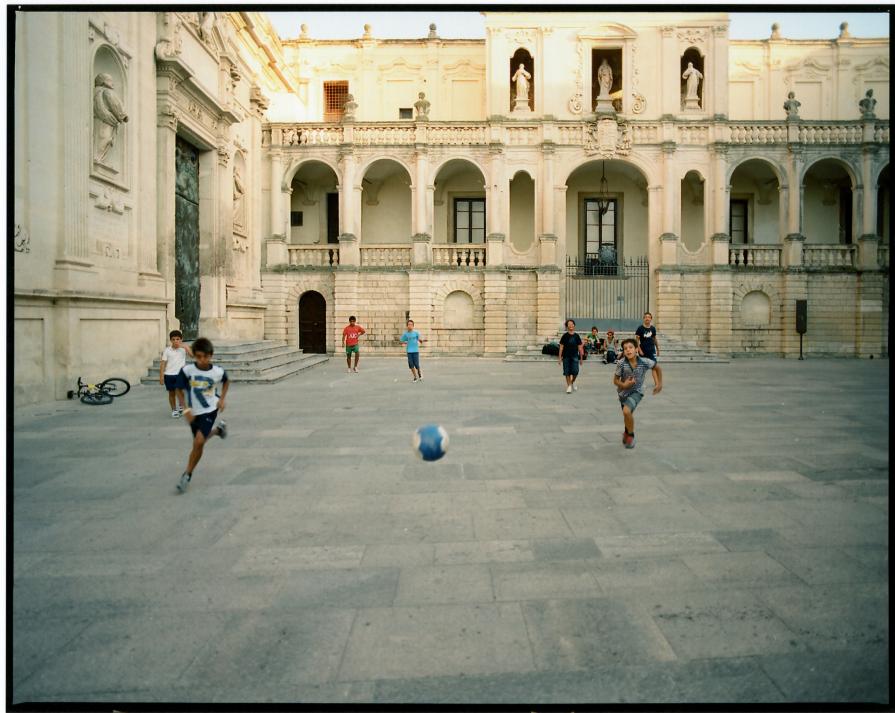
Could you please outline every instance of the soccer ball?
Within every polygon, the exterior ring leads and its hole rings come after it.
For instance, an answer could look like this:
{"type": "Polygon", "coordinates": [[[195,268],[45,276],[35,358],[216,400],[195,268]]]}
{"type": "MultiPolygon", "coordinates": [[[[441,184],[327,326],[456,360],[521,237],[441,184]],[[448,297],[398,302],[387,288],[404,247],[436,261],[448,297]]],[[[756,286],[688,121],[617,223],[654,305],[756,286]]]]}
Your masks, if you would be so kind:
{"type": "Polygon", "coordinates": [[[444,428],[435,424],[428,424],[418,428],[415,432],[413,438],[413,444],[414,452],[422,459],[426,461],[434,461],[443,457],[447,450],[449,442],[449,438],[447,433],[444,428]]]}

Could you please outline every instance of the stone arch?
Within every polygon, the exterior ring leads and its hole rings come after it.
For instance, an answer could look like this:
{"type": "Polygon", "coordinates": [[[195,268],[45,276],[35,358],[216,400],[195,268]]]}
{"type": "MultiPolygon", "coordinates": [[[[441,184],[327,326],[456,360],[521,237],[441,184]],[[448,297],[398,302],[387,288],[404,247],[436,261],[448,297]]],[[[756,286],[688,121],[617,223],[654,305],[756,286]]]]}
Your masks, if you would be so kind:
{"type": "Polygon", "coordinates": [[[861,174],[846,157],[828,152],[813,156],[801,172],[800,181],[802,215],[802,229],[810,242],[826,244],[854,244],[857,240],[862,222],[860,218],[863,201],[861,174]]]}
{"type": "Polygon", "coordinates": [[[458,156],[447,156],[439,163],[432,167],[430,171],[430,184],[436,180],[439,174],[446,165],[452,162],[463,162],[471,164],[478,170],[481,175],[483,182],[486,187],[489,185],[489,174],[482,165],[477,158],[470,156],[456,157],[458,156]]]}
{"type": "Polygon", "coordinates": [[[488,204],[492,196],[489,184],[489,175],[474,158],[452,156],[439,163],[432,175],[433,205],[433,243],[470,242],[484,244],[487,233],[487,214],[496,207],[488,204]],[[457,212],[462,208],[462,216],[457,212]]]}
{"type": "Polygon", "coordinates": [[[734,289],[732,295],[732,325],[734,329],[740,329],[757,328],[744,320],[742,303],[745,296],[753,292],[760,292],[767,296],[769,304],[769,323],[760,328],[767,329],[779,328],[782,320],[782,303],[779,291],[773,283],[759,276],[751,276],[743,279],[734,289]]]}
{"type": "Polygon", "coordinates": [[[886,169],[889,168],[890,162],[886,161],[880,164],[880,165],[873,175],[874,185],[878,187],[883,174],[886,169]]]}
{"type": "Polygon", "coordinates": [[[766,293],[760,290],[754,290],[747,293],[742,297],[741,304],[741,317],[744,325],[751,326],[758,328],[765,328],[770,326],[770,318],[771,312],[770,303],[770,299],[766,293]]]}
{"type": "Polygon", "coordinates": [[[401,160],[390,157],[379,157],[365,163],[362,170],[358,172],[361,191],[360,209],[359,238],[363,244],[411,244],[412,238],[413,194],[411,173],[401,160]]]}
{"type": "Polygon", "coordinates": [[[305,293],[313,291],[322,295],[326,303],[327,340],[327,351],[332,351],[335,341],[330,328],[334,323],[335,317],[333,310],[335,302],[333,286],[321,278],[316,278],[310,277],[301,277],[289,287],[285,297],[285,339],[289,346],[298,346],[298,311],[300,299],[305,293]]]}
{"type": "Polygon", "coordinates": [[[484,324],[484,298],[481,288],[469,282],[456,279],[450,279],[441,284],[434,293],[432,299],[434,322],[436,327],[444,327],[442,321],[443,317],[445,300],[452,293],[458,291],[465,292],[472,300],[476,316],[481,315],[481,323],[484,324]]]}
{"type": "Polygon", "coordinates": [[[805,180],[812,168],[816,167],[820,163],[826,161],[830,161],[837,164],[845,170],[851,182],[851,188],[854,190],[862,187],[859,178],[861,172],[859,167],[856,169],[847,159],[841,155],[833,153],[828,153],[811,157],[810,163],[806,161],[798,181],[803,188],[805,184],[805,180]]]}
{"type": "Polygon", "coordinates": [[[405,170],[410,180],[410,187],[415,188],[414,178],[415,174],[415,167],[410,166],[404,159],[394,155],[379,155],[370,157],[358,166],[357,174],[361,181],[369,169],[376,163],[380,161],[390,161],[401,165],[405,170]]]}
{"type": "MultiPolygon", "coordinates": [[[[604,160],[627,164],[638,170],[649,186],[662,185],[662,178],[657,172],[657,167],[648,157],[634,153],[623,156],[614,156],[604,160]]],[[[574,172],[590,163],[600,163],[603,159],[598,157],[578,155],[564,164],[565,171],[556,171],[556,177],[555,182],[558,187],[567,183],[574,172]]]]}
{"type": "Polygon", "coordinates": [[[771,169],[777,179],[779,187],[783,189],[787,187],[788,183],[786,179],[787,174],[785,168],[775,160],[765,156],[743,156],[742,158],[731,164],[728,167],[725,179],[727,189],[731,187],[733,175],[738,168],[751,161],[761,162],[767,164],[771,169]]]}
{"type": "Polygon", "coordinates": [[[326,165],[335,173],[336,179],[337,187],[341,187],[342,183],[342,177],[337,165],[328,158],[320,156],[310,156],[301,158],[293,158],[283,173],[283,179],[281,183],[281,190],[286,191],[290,190],[293,179],[300,168],[304,165],[310,162],[318,162],[326,165]]]}

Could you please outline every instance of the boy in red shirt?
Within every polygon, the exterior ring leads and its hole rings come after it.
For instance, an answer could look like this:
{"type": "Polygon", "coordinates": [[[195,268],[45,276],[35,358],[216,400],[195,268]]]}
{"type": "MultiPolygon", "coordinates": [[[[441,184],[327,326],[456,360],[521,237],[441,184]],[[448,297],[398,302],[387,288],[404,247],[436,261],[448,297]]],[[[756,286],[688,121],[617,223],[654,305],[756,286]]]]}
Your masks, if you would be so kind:
{"type": "Polygon", "coordinates": [[[361,326],[356,324],[356,316],[350,316],[348,325],[343,329],[342,340],[343,347],[345,348],[348,368],[348,373],[352,373],[351,354],[354,353],[355,357],[353,371],[355,373],[359,372],[357,367],[359,360],[359,336],[365,334],[365,330],[361,326]]]}

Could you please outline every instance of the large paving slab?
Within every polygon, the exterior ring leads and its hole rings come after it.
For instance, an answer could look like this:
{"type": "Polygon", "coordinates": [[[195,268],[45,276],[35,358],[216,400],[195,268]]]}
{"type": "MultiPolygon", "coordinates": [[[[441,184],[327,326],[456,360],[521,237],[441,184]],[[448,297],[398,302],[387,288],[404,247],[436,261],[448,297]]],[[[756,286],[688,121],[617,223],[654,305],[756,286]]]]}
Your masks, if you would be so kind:
{"type": "Polygon", "coordinates": [[[10,493],[12,565],[7,574],[12,633],[12,702],[100,702],[123,710],[128,702],[429,703],[885,703],[889,702],[888,429],[888,361],[747,359],[726,364],[668,364],[662,394],[648,394],[636,413],[637,447],[626,451],[609,366],[585,362],[577,392],[567,396],[555,363],[424,358],[424,382],[411,384],[402,358],[363,358],[360,374],[346,374],[338,360],[270,386],[233,383],[228,400],[229,439],[210,441],[187,494],[174,491],[190,447],[187,425],[170,418],[162,388],[139,386],[108,407],[63,402],[24,407],[14,412],[10,493]],[[422,463],[410,450],[413,429],[432,421],[450,432],[450,451],[439,463],[422,463]]]}

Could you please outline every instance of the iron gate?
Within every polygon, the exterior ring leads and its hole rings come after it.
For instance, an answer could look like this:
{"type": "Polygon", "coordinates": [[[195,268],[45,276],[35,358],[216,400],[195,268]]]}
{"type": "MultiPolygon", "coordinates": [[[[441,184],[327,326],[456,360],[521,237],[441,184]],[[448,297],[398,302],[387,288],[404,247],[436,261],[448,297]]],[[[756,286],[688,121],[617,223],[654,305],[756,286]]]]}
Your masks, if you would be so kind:
{"type": "Polygon", "coordinates": [[[587,254],[583,260],[567,257],[565,294],[566,298],[566,315],[575,319],[612,320],[640,320],[644,312],[649,309],[649,265],[646,257],[633,258],[619,264],[614,261],[601,260],[597,255],[587,254]]]}

